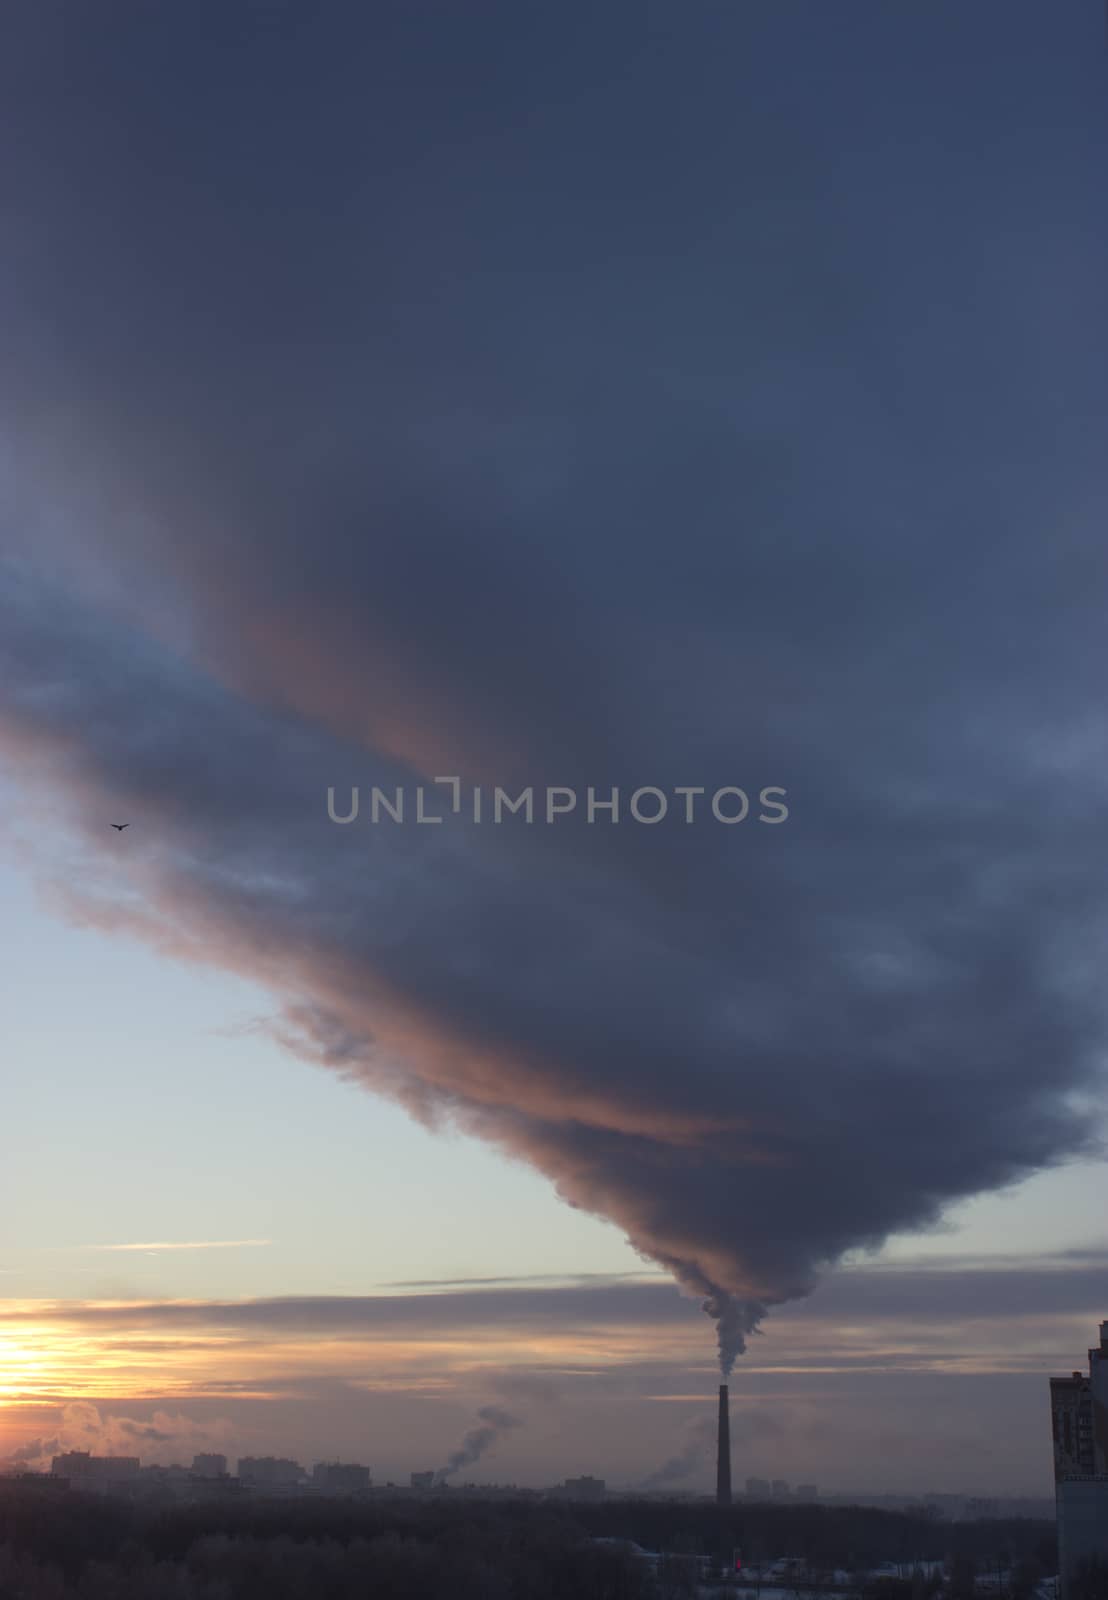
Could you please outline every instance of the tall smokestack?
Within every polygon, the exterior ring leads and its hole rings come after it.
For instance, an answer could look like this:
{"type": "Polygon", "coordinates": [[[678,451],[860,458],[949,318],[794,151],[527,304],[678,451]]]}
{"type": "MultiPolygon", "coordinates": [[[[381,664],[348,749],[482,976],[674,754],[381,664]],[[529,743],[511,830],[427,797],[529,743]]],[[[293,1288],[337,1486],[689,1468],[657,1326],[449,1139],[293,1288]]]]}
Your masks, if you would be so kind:
{"type": "Polygon", "coordinates": [[[730,1506],[732,1497],[731,1492],[731,1459],[729,1429],[729,1404],[728,1385],[721,1383],[719,1391],[718,1446],[717,1473],[717,1505],[730,1506]]]}

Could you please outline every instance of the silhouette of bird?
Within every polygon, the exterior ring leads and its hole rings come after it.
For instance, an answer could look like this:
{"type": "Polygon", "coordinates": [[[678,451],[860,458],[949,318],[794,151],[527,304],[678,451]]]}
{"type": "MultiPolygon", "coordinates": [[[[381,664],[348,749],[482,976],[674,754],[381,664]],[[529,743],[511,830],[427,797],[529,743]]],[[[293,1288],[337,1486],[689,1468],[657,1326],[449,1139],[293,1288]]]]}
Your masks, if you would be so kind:
{"type": "Polygon", "coordinates": [[[131,824],[128,823],[118,824],[111,824],[112,828],[118,831],[122,831],[131,824]]]}

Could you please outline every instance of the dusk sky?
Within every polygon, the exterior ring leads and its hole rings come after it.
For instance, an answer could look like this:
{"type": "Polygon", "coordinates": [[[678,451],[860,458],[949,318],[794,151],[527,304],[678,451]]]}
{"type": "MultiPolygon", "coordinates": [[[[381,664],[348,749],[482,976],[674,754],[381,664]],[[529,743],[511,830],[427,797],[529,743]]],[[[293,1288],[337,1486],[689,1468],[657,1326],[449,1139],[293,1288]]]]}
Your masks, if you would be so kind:
{"type": "Polygon", "coordinates": [[[1108,210],[1108,54],[1101,0],[665,0],[137,4],[16,0],[0,48],[0,1059],[0,1460],[43,1465],[63,1446],[188,1461],[196,1450],[366,1461],[379,1482],[440,1465],[488,1405],[518,1417],[471,1476],[538,1486],[577,1473],[707,1488],[715,1385],[730,1371],[735,1471],[844,1489],[1048,1494],[1052,1480],[1047,1375],[1079,1368],[1108,1310],[1105,1139],[1108,754],[1108,210]],[[534,791],[535,817],[493,814],[494,791],[534,791]],[[374,788],[405,810],[370,815],[374,788]]]}

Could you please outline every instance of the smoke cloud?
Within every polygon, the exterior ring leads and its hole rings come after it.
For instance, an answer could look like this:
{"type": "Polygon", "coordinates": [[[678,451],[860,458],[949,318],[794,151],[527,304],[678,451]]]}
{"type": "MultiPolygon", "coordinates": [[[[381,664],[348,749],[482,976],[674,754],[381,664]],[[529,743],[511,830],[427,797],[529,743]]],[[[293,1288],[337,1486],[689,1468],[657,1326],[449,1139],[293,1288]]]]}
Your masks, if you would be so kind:
{"type": "Polygon", "coordinates": [[[460,1447],[451,1454],[446,1464],[436,1471],[435,1481],[440,1484],[447,1482],[450,1477],[462,1468],[476,1463],[487,1453],[504,1431],[524,1426],[522,1421],[502,1408],[490,1405],[480,1409],[477,1414],[482,1425],[470,1430],[464,1437],[460,1447]]]}
{"type": "Polygon", "coordinates": [[[698,1470],[709,1456],[715,1440],[715,1425],[710,1418],[705,1417],[697,1420],[689,1429],[686,1441],[679,1451],[669,1457],[656,1469],[641,1481],[640,1488],[651,1489],[686,1480],[698,1470]]]}
{"type": "Polygon", "coordinates": [[[1107,896],[1098,875],[1105,801],[1103,462],[1077,418],[1102,414],[1108,250],[1100,203],[1100,84],[1082,123],[1084,50],[1043,54],[1037,8],[893,13],[862,38],[811,7],[802,30],[779,8],[694,11],[675,34],[644,38],[633,8],[520,11],[491,1],[471,8],[334,9],[228,33],[213,56],[189,7],[114,31],[69,7],[61,76],[53,7],[21,9],[2,105],[19,239],[3,283],[4,570],[0,584],[0,742],[42,829],[66,826],[74,842],[56,888],[71,915],[267,984],[280,1042],[438,1126],[453,1125],[533,1165],[567,1202],[608,1220],[702,1303],[716,1324],[724,1374],[769,1308],[809,1291],[844,1254],[935,1223],[950,1205],[1091,1149],[1090,1108],[1102,1086],[1107,896]],[[676,805],[658,825],[478,824],[464,814],[427,826],[327,822],[327,786],[428,787],[442,774],[515,794],[523,786],[787,789],[787,823],[687,824],[676,805]],[[1002,15],[1007,49],[1002,93],[960,64],[986,58],[1002,15]],[[1025,136],[1019,107],[1052,101],[1032,162],[1007,163],[1025,136]],[[1039,208],[1065,246],[1048,255],[1010,247],[1039,208]],[[438,50],[466,88],[443,92],[438,50]],[[105,821],[134,819],[108,852],[105,821]],[[519,83],[542,114],[519,121],[519,83]]]}
{"type": "Polygon", "coordinates": [[[26,1441],[0,1461],[0,1471],[49,1470],[54,1456],[72,1451],[83,1451],[103,1455],[137,1455],[145,1462],[165,1465],[204,1450],[225,1446],[232,1426],[221,1418],[201,1423],[185,1415],[156,1410],[148,1421],[115,1415],[104,1415],[96,1405],[88,1402],[71,1402],[61,1409],[61,1423],[55,1434],[26,1441]]]}

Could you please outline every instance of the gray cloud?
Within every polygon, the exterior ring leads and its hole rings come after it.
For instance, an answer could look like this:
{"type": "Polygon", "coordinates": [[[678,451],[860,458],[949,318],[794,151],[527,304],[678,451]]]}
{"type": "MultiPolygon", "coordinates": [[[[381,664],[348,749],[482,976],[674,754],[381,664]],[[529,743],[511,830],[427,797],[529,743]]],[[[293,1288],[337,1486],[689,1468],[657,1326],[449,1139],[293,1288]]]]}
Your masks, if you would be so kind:
{"type": "Polygon", "coordinates": [[[68,8],[63,96],[54,8],[19,19],[21,80],[4,99],[20,243],[2,293],[13,336],[0,402],[15,448],[4,537],[13,557],[0,600],[0,730],[24,777],[69,800],[87,850],[69,909],[253,975],[281,996],[280,1039],[431,1121],[452,1122],[532,1163],[568,1202],[607,1218],[713,1311],[725,1371],[767,1307],[805,1294],[843,1253],[934,1222],[953,1200],[1013,1182],[1090,1146],[1089,1098],[1102,1082],[1105,897],[1096,877],[1106,794],[1100,456],[1082,422],[1103,404],[1105,235],[1097,206],[1099,100],[1073,23],[1005,6],[1006,73],[986,75],[999,8],[881,19],[863,44],[816,8],[700,15],[654,39],[623,6],[544,21],[485,4],[464,28],[435,8],[452,75],[402,8],[230,29],[216,61],[192,15],[105,33],[68,8]],[[326,785],[414,782],[443,771],[501,784],[784,784],[793,810],[784,828],[695,826],[337,829],[324,820],[326,785]],[[121,806],[138,820],[107,869],[91,821],[121,806]],[[1067,114],[1042,120],[1029,155],[1023,107],[1053,102],[1067,114]],[[1031,214],[1050,217],[1050,249],[1025,238],[1031,214]],[[917,132],[939,99],[949,113],[927,142],[917,132]]]}
{"type": "MultiPolygon", "coordinates": [[[[164,1326],[183,1329],[226,1326],[259,1331],[425,1335],[495,1327],[501,1330],[614,1326],[679,1327],[688,1323],[689,1306],[669,1283],[628,1282],[619,1279],[541,1288],[525,1280],[516,1285],[400,1295],[278,1297],[229,1301],[104,1301],[10,1302],[0,1307],[0,1323],[73,1322],[99,1328],[164,1326]]],[[[834,1327],[838,1320],[863,1316],[868,1324],[910,1321],[922,1329],[940,1329],[962,1320],[1004,1322],[1015,1327],[1033,1315],[1103,1321],[1108,1304],[1108,1254],[1074,1253],[1078,1259],[1061,1264],[1030,1261],[1000,1266],[987,1260],[962,1259],[952,1268],[914,1263],[905,1266],[841,1267],[824,1282],[818,1299],[781,1310],[790,1327],[834,1327]]],[[[495,1380],[507,1393],[515,1379],[504,1373],[495,1380]]]]}

